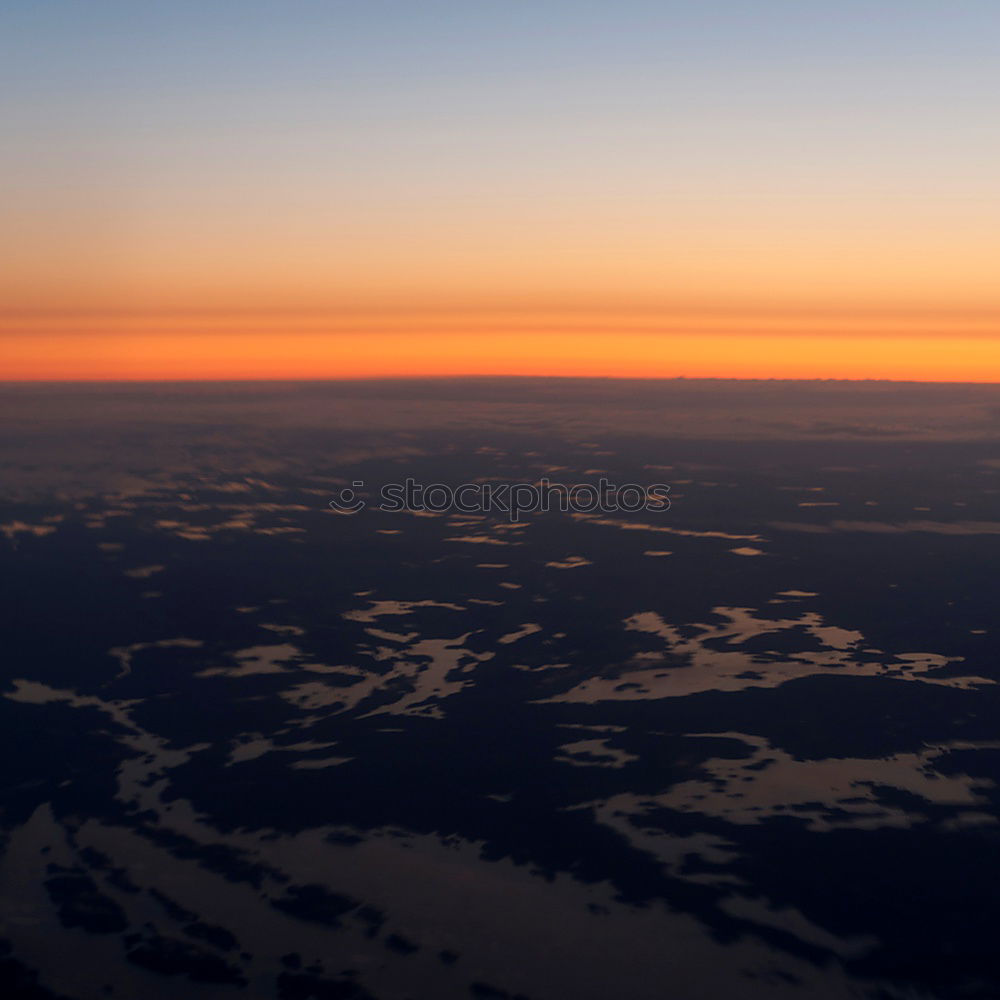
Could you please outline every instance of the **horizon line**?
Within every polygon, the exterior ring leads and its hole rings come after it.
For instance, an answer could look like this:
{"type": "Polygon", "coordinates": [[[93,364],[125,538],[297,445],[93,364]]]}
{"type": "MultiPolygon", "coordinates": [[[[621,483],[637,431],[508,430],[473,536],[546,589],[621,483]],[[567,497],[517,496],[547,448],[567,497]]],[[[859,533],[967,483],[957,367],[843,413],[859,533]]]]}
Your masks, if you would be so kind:
{"type": "Polygon", "coordinates": [[[166,385],[277,384],[316,384],[350,382],[455,381],[486,381],[490,380],[583,382],[588,381],[619,382],[673,382],[796,383],[803,384],[826,383],[904,385],[951,385],[1000,386],[999,380],[916,379],[822,377],[801,378],[773,377],[697,376],[585,375],[493,373],[419,374],[348,375],[310,378],[302,377],[270,378],[237,377],[229,378],[146,378],[0,379],[0,387],[45,385],[166,385]]]}

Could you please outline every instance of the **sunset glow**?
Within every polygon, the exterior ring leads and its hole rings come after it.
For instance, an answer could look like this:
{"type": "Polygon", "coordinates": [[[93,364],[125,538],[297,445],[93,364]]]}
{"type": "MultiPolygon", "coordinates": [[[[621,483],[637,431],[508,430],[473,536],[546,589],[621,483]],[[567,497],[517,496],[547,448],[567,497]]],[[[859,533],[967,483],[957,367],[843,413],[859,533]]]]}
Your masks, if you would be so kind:
{"type": "Polygon", "coordinates": [[[15,380],[332,378],[387,375],[513,374],[1000,381],[1000,290],[996,277],[998,139],[988,98],[1000,85],[1000,63],[989,52],[1000,24],[994,4],[967,2],[946,13],[926,2],[838,5],[603,3],[552,0],[532,5],[376,2],[279,4],[254,0],[236,17],[189,3],[139,5],[119,3],[10,5],[0,16],[0,47],[11,83],[0,111],[4,132],[4,268],[0,276],[0,378],[15,380]]]}
{"type": "Polygon", "coordinates": [[[584,315],[425,315],[336,317],[279,313],[271,316],[81,316],[6,323],[14,332],[0,333],[8,380],[69,380],[310,379],[421,375],[538,375],[644,377],[899,379],[984,382],[1000,380],[1000,345],[991,332],[991,321],[957,317],[930,321],[848,317],[784,317],[584,315]]]}

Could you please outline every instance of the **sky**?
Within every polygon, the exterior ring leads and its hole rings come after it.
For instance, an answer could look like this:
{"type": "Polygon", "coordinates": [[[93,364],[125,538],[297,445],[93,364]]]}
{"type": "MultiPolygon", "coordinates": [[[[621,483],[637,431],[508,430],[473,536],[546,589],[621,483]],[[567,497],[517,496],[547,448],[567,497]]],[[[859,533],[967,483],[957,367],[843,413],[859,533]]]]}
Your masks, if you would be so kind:
{"type": "Polygon", "coordinates": [[[0,253],[0,379],[307,378],[421,374],[517,374],[841,378],[1000,381],[1000,6],[993,0],[617,0],[214,0],[46,0],[34,3],[0,0],[0,253]]]}

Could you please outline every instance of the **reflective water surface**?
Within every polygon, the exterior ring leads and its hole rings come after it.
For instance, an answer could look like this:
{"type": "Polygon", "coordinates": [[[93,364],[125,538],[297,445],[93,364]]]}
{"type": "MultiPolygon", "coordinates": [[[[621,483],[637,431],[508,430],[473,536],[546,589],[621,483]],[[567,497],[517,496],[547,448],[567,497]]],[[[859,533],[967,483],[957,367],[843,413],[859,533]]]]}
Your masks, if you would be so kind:
{"type": "Polygon", "coordinates": [[[952,998],[1000,996],[994,937],[1000,910],[1000,697],[995,580],[1000,550],[1000,394],[988,387],[454,382],[298,386],[6,387],[0,393],[0,583],[4,621],[0,719],[3,761],[0,825],[0,985],[23,997],[394,998],[952,998]],[[369,493],[406,477],[451,484],[480,480],[671,483],[671,510],[638,514],[527,513],[514,525],[501,514],[334,512],[326,502],[340,486],[363,480],[369,493]]]}

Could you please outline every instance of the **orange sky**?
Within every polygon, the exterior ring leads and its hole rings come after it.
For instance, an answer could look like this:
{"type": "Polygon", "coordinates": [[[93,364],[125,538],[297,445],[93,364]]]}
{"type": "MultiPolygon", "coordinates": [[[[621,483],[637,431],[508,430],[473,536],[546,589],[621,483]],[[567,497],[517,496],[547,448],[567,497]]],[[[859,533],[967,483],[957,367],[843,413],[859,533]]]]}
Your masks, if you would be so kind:
{"type": "Polygon", "coordinates": [[[548,0],[529,5],[433,3],[433,19],[417,5],[288,3],[247,0],[239,23],[211,4],[81,5],[53,0],[9,10],[0,26],[0,55],[11,83],[0,106],[4,184],[0,192],[0,380],[298,378],[463,374],[845,378],[1000,381],[999,140],[991,98],[1000,86],[1000,67],[988,42],[1000,28],[995,4],[958,15],[925,4],[856,5],[626,0],[620,5],[548,0]]]}
{"type": "Polygon", "coordinates": [[[497,374],[651,377],[800,378],[878,378],[955,381],[1000,381],[1000,355],[995,316],[848,314],[621,313],[616,311],[452,313],[401,310],[396,313],[353,311],[336,313],[74,313],[9,315],[0,319],[0,347],[5,358],[5,377],[12,380],[284,379],[424,375],[497,374]]]}

